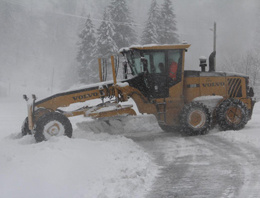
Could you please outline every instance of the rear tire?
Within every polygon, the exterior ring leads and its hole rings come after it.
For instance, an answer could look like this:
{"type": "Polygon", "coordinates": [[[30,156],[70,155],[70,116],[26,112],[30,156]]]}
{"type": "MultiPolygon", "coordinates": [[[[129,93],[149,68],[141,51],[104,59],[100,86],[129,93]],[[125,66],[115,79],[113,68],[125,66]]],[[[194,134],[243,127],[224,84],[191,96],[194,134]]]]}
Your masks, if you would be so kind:
{"type": "Polygon", "coordinates": [[[44,115],[37,120],[35,130],[35,135],[36,142],[40,142],[46,140],[47,140],[54,136],[62,136],[64,135],[70,138],[72,137],[72,126],[68,118],[65,116],[59,113],[55,112],[51,112],[44,115]]]}
{"type": "Polygon", "coordinates": [[[225,131],[228,130],[239,130],[243,128],[244,128],[248,121],[248,116],[249,112],[245,104],[241,101],[237,99],[231,98],[223,101],[219,106],[216,111],[217,117],[217,121],[221,130],[225,131]]]}
{"type": "Polygon", "coordinates": [[[197,102],[192,102],[184,107],[181,114],[180,115],[180,124],[181,130],[184,135],[192,136],[199,135],[203,135],[208,133],[211,127],[212,119],[212,117],[209,109],[204,104],[197,102]]]}

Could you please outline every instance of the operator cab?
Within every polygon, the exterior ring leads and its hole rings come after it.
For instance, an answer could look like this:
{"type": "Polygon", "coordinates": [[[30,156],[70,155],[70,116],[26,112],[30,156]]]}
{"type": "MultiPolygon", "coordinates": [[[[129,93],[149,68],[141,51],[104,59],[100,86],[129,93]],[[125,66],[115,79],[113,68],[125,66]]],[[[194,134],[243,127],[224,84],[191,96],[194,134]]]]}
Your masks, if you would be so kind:
{"type": "Polygon", "coordinates": [[[183,60],[184,50],[191,45],[163,45],[159,46],[158,45],[154,46],[137,46],[126,49],[119,50],[125,57],[129,67],[130,67],[131,73],[134,77],[126,81],[132,86],[140,90],[146,97],[150,99],[157,98],[165,98],[169,97],[169,88],[182,81],[182,76],[183,60]]]}

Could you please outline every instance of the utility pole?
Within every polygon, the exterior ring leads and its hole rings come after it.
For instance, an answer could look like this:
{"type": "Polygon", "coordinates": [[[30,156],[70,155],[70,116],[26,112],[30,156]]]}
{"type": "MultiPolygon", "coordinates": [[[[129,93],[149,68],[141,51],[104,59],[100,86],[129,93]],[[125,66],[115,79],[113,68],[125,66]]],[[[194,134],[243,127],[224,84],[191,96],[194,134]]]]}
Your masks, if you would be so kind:
{"type": "MultiPolygon", "coordinates": [[[[213,39],[213,51],[217,52],[216,51],[216,22],[214,22],[214,26],[213,33],[214,34],[213,39]]],[[[216,71],[216,55],[214,58],[214,63],[215,69],[216,71]]]]}

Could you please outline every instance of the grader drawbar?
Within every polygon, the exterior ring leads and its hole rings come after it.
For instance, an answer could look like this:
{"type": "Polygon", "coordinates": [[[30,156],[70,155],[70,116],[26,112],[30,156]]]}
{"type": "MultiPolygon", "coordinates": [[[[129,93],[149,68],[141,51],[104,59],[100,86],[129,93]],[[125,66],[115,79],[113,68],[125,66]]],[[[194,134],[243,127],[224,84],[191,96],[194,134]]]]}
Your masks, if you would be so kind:
{"type": "Polygon", "coordinates": [[[224,72],[216,72],[214,62],[216,52],[212,53],[209,58],[209,71],[206,71],[207,64],[205,58],[200,58],[200,63],[201,71],[184,71],[185,54],[190,46],[189,44],[178,44],[176,45],[156,45],[134,46],[121,49],[120,52],[124,58],[123,65],[124,79],[117,82],[114,57],[111,55],[111,63],[112,67],[113,81],[106,82],[103,77],[101,59],[98,60],[99,64],[99,74],[101,82],[82,89],[60,93],[54,95],[38,101],[34,95],[31,100],[24,94],[24,98],[28,104],[28,115],[22,126],[22,135],[33,134],[37,142],[47,140],[51,137],[65,135],[72,138],[72,126],[70,122],[69,117],[81,115],[95,119],[106,118],[112,118],[122,116],[132,116],[136,115],[132,105],[124,104],[130,98],[132,98],[141,114],[153,114],[156,118],[160,127],[165,131],[169,132],[178,129],[183,135],[202,135],[208,133],[211,128],[218,123],[220,130],[239,130],[243,128],[251,117],[255,101],[253,90],[249,85],[249,77],[241,74],[228,73],[224,72]],[[70,111],[65,111],[61,108],[67,107],[74,103],[83,103],[87,101],[97,99],[101,102],[97,105],[91,106],[83,106],[78,109],[70,111]]]}

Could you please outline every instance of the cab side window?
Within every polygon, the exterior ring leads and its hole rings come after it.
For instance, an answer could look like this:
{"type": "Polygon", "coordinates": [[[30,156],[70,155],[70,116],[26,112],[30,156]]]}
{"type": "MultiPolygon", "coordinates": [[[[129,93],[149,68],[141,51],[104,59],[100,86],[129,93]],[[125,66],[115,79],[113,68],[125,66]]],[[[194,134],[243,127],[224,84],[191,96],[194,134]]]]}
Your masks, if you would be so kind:
{"type": "Polygon", "coordinates": [[[153,55],[153,59],[155,70],[154,68],[154,73],[164,73],[165,71],[165,53],[163,52],[155,52],[153,55]]]}
{"type": "Polygon", "coordinates": [[[155,74],[156,73],[161,73],[165,71],[165,52],[156,51],[152,51],[147,53],[143,56],[148,60],[148,69],[149,73],[155,74]]]}

